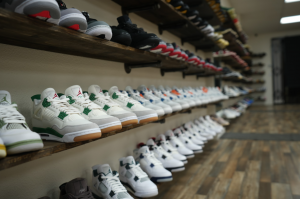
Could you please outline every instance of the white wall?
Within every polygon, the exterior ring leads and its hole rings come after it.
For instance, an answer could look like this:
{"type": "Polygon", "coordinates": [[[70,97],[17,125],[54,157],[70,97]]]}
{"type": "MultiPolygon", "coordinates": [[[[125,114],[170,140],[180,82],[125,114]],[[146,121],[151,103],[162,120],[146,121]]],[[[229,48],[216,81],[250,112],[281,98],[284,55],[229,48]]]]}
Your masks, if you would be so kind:
{"type": "MultiPolygon", "coordinates": [[[[85,90],[92,84],[98,84],[105,90],[115,85],[122,89],[129,85],[135,88],[142,84],[149,85],[157,85],[198,86],[213,85],[213,78],[201,78],[197,81],[195,76],[188,76],[183,80],[181,73],[168,73],[162,78],[159,69],[153,68],[133,69],[131,74],[126,74],[122,63],[112,62],[36,50],[13,46],[0,44],[0,90],[7,90],[11,93],[13,102],[19,104],[19,111],[26,117],[27,123],[31,124],[32,103],[30,97],[35,94],[41,93],[45,88],[52,87],[58,92],[64,92],[67,87],[78,84],[85,90]]],[[[58,187],[63,183],[77,177],[84,177],[89,179],[91,175],[91,167],[96,164],[109,163],[113,169],[118,169],[118,159],[131,154],[137,143],[146,142],[149,137],[155,136],[179,125],[202,115],[214,112],[215,107],[211,106],[207,109],[197,109],[191,114],[177,115],[167,119],[166,124],[151,124],[78,147],[8,169],[0,171],[0,199],[33,199],[47,195],[53,199],[57,199],[59,194],[58,187]]],[[[117,17],[121,15],[121,7],[109,0],[64,0],[68,7],[75,7],[89,12],[92,18],[105,21],[111,25],[117,25],[117,17]]],[[[134,14],[130,14],[132,21],[149,32],[158,33],[157,26],[134,14]]],[[[180,46],[180,39],[166,31],[160,37],[167,42],[176,42],[180,46]]],[[[194,52],[195,47],[186,43],[183,48],[194,52]]],[[[198,55],[204,58],[212,55],[198,51],[198,55]]]]}
{"type": "Polygon", "coordinates": [[[251,51],[252,51],[256,53],[264,52],[268,54],[264,58],[260,59],[253,59],[253,63],[263,62],[266,65],[261,69],[265,71],[266,72],[264,76],[263,77],[266,82],[264,84],[267,90],[265,94],[266,100],[265,104],[268,105],[272,105],[273,103],[273,88],[272,67],[272,61],[271,46],[271,42],[272,38],[277,38],[281,37],[298,35],[300,34],[300,30],[296,31],[293,31],[277,32],[261,34],[257,36],[251,36],[249,39],[248,43],[250,46],[251,51]]]}

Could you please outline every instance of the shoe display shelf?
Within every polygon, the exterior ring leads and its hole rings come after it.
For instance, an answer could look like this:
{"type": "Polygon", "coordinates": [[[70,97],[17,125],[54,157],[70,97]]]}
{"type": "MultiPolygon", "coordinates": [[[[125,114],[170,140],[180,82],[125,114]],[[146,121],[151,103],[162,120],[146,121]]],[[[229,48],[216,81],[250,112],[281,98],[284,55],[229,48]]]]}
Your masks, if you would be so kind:
{"type": "MultiPolygon", "coordinates": [[[[80,146],[86,144],[115,135],[121,133],[149,124],[149,123],[145,123],[143,124],[132,125],[130,126],[124,127],[120,130],[107,133],[103,134],[101,138],[92,140],[78,142],[70,143],[65,143],[50,141],[44,141],[44,147],[42,150],[25,153],[15,155],[11,155],[5,158],[0,160],[0,171],[3,170],[28,162],[45,157],[49,156],[56,153],[68,150],[72,148],[80,146]]],[[[195,107],[176,112],[166,115],[159,117],[157,121],[153,122],[149,122],[152,123],[165,123],[166,119],[175,115],[186,114],[192,113],[192,110],[203,108],[207,107],[207,105],[213,105],[216,103],[220,103],[218,102],[212,102],[212,103],[195,107]]]]}
{"type": "Polygon", "coordinates": [[[231,29],[236,32],[239,40],[244,44],[248,43],[247,42],[247,39],[244,33],[243,32],[239,32],[236,27],[233,21],[228,13],[226,13],[228,19],[223,25],[224,29],[225,28],[231,29]]]}
{"type": "Polygon", "coordinates": [[[240,64],[237,60],[230,56],[224,56],[222,57],[216,57],[213,59],[223,62],[225,64],[229,65],[233,68],[235,69],[239,69],[241,70],[245,68],[244,66],[240,64]]]}
{"type": "Polygon", "coordinates": [[[103,39],[84,34],[76,31],[39,20],[6,10],[0,8],[0,43],[47,51],[78,56],[84,57],[111,61],[124,63],[125,72],[130,73],[132,68],[151,67],[155,67],[163,69],[173,69],[181,71],[190,68],[194,69],[196,66],[183,61],[176,60],[165,56],[134,48],[103,39]]]}
{"type": "Polygon", "coordinates": [[[240,57],[244,57],[248,55],[248,53],[246,49],[243,45],[241,41],[237,38],[239,38],[237,33],[231,29],[228,29],[222,32],[223,38],[229,42],[229,46],[225,47],[229,50],[237,53],[240,57]]]}
{"type": "Polygon", "coordinates": [[[174,8],[174,7],[163,0],[145,0],[141,1],[133,0],[112,0],[122,6],[122,10],[123,14],[135,13],[145,19],[153,23],[158,25],[159,33],[163,35],[163,31],[167,31],[173,34],[181,39],[182,43],[188,42],[194,46],[196,50],[210,51],[211,52],[216,51],[220,49],[213,40],[209,38],[195,25],[185,16],[174,8]]]}

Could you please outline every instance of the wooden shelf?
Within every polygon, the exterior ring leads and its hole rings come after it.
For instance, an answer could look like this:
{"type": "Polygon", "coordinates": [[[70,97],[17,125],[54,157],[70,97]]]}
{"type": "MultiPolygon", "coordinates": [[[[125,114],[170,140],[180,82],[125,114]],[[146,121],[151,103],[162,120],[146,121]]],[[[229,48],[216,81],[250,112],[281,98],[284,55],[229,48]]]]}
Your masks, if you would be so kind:
{"type": "Polygon", "coordinates": [[[231,66],[231,67],[240,69],[244,69],[246,68],[242,65],[235,59],[231,56],[224,56],[222,57],[214,57],[214,59],[218,60],[226,64],[231,66]]]}
{"type": "Polygon", "coordinates": [[[199,28],[195,25],[185,16],[163,0],[142,0],[144,1],[136,0],[112,0],[122,6],[123,13],[127,13],[134,12],[138,15],[153,23],[158,25],[161,34],[165,30],[184,40],[185,39],[196,38],[191,41],[186,41],[193,45],[198,49],[208,50],[212,50],[218,48],[214,41],[209,38],[201,32],[199,28]],[[155,8],[153,9],[142,9],[144,8],[155,8]],[[155,7],[160,7],[156,10],[155,7]]]}

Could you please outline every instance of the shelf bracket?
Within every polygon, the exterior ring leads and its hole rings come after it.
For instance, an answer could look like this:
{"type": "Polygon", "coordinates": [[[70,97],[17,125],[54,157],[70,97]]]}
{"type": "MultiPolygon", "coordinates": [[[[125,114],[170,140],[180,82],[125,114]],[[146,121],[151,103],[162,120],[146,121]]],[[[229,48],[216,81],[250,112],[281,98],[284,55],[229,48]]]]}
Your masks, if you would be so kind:
{"type": "Polygon", "coordinates": [[[198,41],[204,38],[204,36],[198,35],[196,36],[189,37],[183,38],[181,39],[181,43],[183,46],[185,42],[196,41],[198,41]]]}
{"type": "Polygon", "coordinates": [[[165,30],[174,29],[181,28],[185,26],[187,26],[187,22],[185,21],[182,21],[178,22],[170,24],[158,25],[160,35],[162,35],[163,31],[165,30]]]}
{"type": "Polygon", "coordinates": [[[129,13],[133,13],[146,11],[148,10],[159,9],[160,7],[159,3],[156,3],[154,4],[143,6],[131,8],[128,8],[122,7],[122,14],[124,15],[128,15],[129,13]]]}
{"type": "Polygon", "coordinates": [[[166,74],[164,73],[171,72],[181,72],[187,69],[187,67],[183,68],[179,68],[165,69],[161,68],[161,76],[164,76],[166,74]]]}
{"type": "Polygon", "coordinates": [[[154,67],[161,67],[161,61],[156,61],[158,62],[146,63],[135,64],[125,63],[124,66],[125,70],[128,75],[131,71],[131,69],[135,68],[139,68],[154,67]]]}
{"type": "Polygon", "coordinates": [[[154,121],[153,123],[157,123],[164,124],[165,123],[165,119],[161,119],[161,120],[154,121]]]}

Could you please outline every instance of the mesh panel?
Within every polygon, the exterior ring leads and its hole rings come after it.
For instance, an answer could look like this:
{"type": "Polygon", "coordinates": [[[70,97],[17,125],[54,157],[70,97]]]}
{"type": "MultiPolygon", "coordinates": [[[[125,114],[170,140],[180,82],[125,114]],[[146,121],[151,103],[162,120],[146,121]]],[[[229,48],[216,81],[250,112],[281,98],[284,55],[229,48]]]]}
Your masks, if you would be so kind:
{"type": "Polygon", "coordinates": [[[141,178],[140,181],[141,182],[147,181],[150,180],[148,177],[143,177],[145,178],[141,178]]]}
{"type": "Polygon", "coordinates": [[[130,195],[126,192],[121,192],[117,194],[117,199],[119,199],[128,198],[129,196],[130,195]]]}
{"type": "Polygon", "coordinates": [[[16,129],[25,129],[25,127],[23,125],[18,123],[19,124],[8,124],[7,126],[7,130],[16,129]]]}
{"type": "Polygon", "coordinates": [[[127,178],[131,178],[132,176],[132,174],[131,173],[127,171],[125,175],[127,178]]]}
{"type": "Polygon", "coordinates": [[[45,109],[43,116],[43,119],[50,121],[52,118],[56,116],[53,111],[49,110],[50,109],[45,109]]]}

